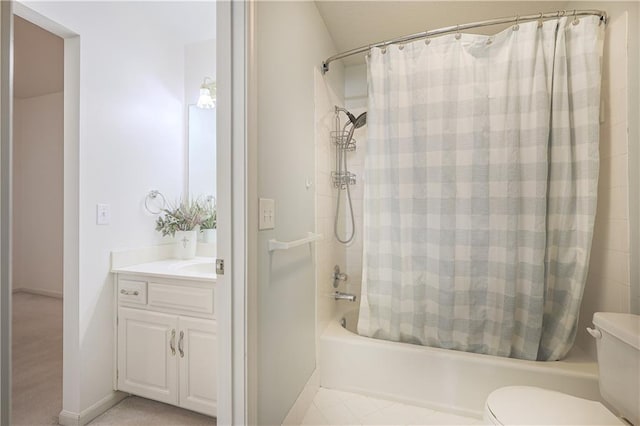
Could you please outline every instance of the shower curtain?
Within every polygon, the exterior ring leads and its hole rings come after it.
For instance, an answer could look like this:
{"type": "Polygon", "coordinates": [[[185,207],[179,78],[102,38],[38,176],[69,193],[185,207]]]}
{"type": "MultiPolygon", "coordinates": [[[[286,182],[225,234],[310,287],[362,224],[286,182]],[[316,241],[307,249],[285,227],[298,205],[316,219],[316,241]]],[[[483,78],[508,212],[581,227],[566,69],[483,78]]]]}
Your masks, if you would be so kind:
{"type": "Polygon", "coordinates": [[[365,336],[479,353],[533,360],[556,360],[564,357],[574,342],[580,305],[586,278],[595,216],[599,155],[600,67],[604,26],[596,16],[574,21],[572,17],[516,25],[492,37],[463,34],[372,50],[368,62],[368,134],[364,177],[363,282],[358,331],[365,336]]]}

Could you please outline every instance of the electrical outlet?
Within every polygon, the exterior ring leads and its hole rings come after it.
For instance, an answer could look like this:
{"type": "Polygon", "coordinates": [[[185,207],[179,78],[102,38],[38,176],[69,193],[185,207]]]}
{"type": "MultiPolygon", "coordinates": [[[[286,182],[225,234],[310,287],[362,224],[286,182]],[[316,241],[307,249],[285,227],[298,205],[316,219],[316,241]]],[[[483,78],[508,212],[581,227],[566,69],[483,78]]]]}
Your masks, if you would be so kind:
{"type": "Polygon", "coordinates": [[[111,217],[110,206],[109,204],[97,204],[96,213],[96,221],[97,225],[109,225],[111,217]]]}
{"type": "Polygon", "coordinates": [[[273,199],[269,199],[259,198],[259,230],[267,230],[275,228],[275,202],[273,199]]]}

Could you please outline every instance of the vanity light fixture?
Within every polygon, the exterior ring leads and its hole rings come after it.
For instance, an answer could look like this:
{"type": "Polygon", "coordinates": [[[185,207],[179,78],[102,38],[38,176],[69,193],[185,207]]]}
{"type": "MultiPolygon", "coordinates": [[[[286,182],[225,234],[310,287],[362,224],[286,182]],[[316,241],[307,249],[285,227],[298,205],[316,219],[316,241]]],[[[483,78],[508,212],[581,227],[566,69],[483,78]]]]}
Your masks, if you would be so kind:
{"type": "Polygon", "coordinates": [[[197,108],[208,109],[213,109],[216,105],[216,83],[213,79],[209,77],[205,77],[203,82],[200,88],[200,94],[197,103],[197,108]]]}

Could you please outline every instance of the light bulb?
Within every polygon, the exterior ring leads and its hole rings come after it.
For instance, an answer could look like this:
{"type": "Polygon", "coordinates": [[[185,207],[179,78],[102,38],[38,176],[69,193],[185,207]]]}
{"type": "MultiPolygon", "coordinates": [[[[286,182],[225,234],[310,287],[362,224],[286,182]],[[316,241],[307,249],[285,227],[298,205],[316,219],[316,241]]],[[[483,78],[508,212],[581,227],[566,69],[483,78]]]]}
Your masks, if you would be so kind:
{"type": "Polygon", "coordinates": [[[197,103],[197,107],[205,109],[211,109],[215,107],[215,101],[212,97],[209,89],[205,87],[200,87],[200,94],[197,103]]]}

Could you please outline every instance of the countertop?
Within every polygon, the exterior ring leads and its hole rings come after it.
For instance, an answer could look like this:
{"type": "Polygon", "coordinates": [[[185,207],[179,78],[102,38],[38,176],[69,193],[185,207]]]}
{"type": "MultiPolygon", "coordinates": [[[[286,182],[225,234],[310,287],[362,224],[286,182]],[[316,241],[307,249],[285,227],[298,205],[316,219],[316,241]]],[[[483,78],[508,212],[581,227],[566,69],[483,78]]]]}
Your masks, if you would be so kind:
{"type": "Polygon", "coordinates": [[[217,278],[215,271],[215,258],[205,257],[198,257],[189,260],[171,259],[167,259],[143,263],[120,267],[112,268],[111,272],[132,275],[140,275],[167,278],[215,282],[217,278]]]}

